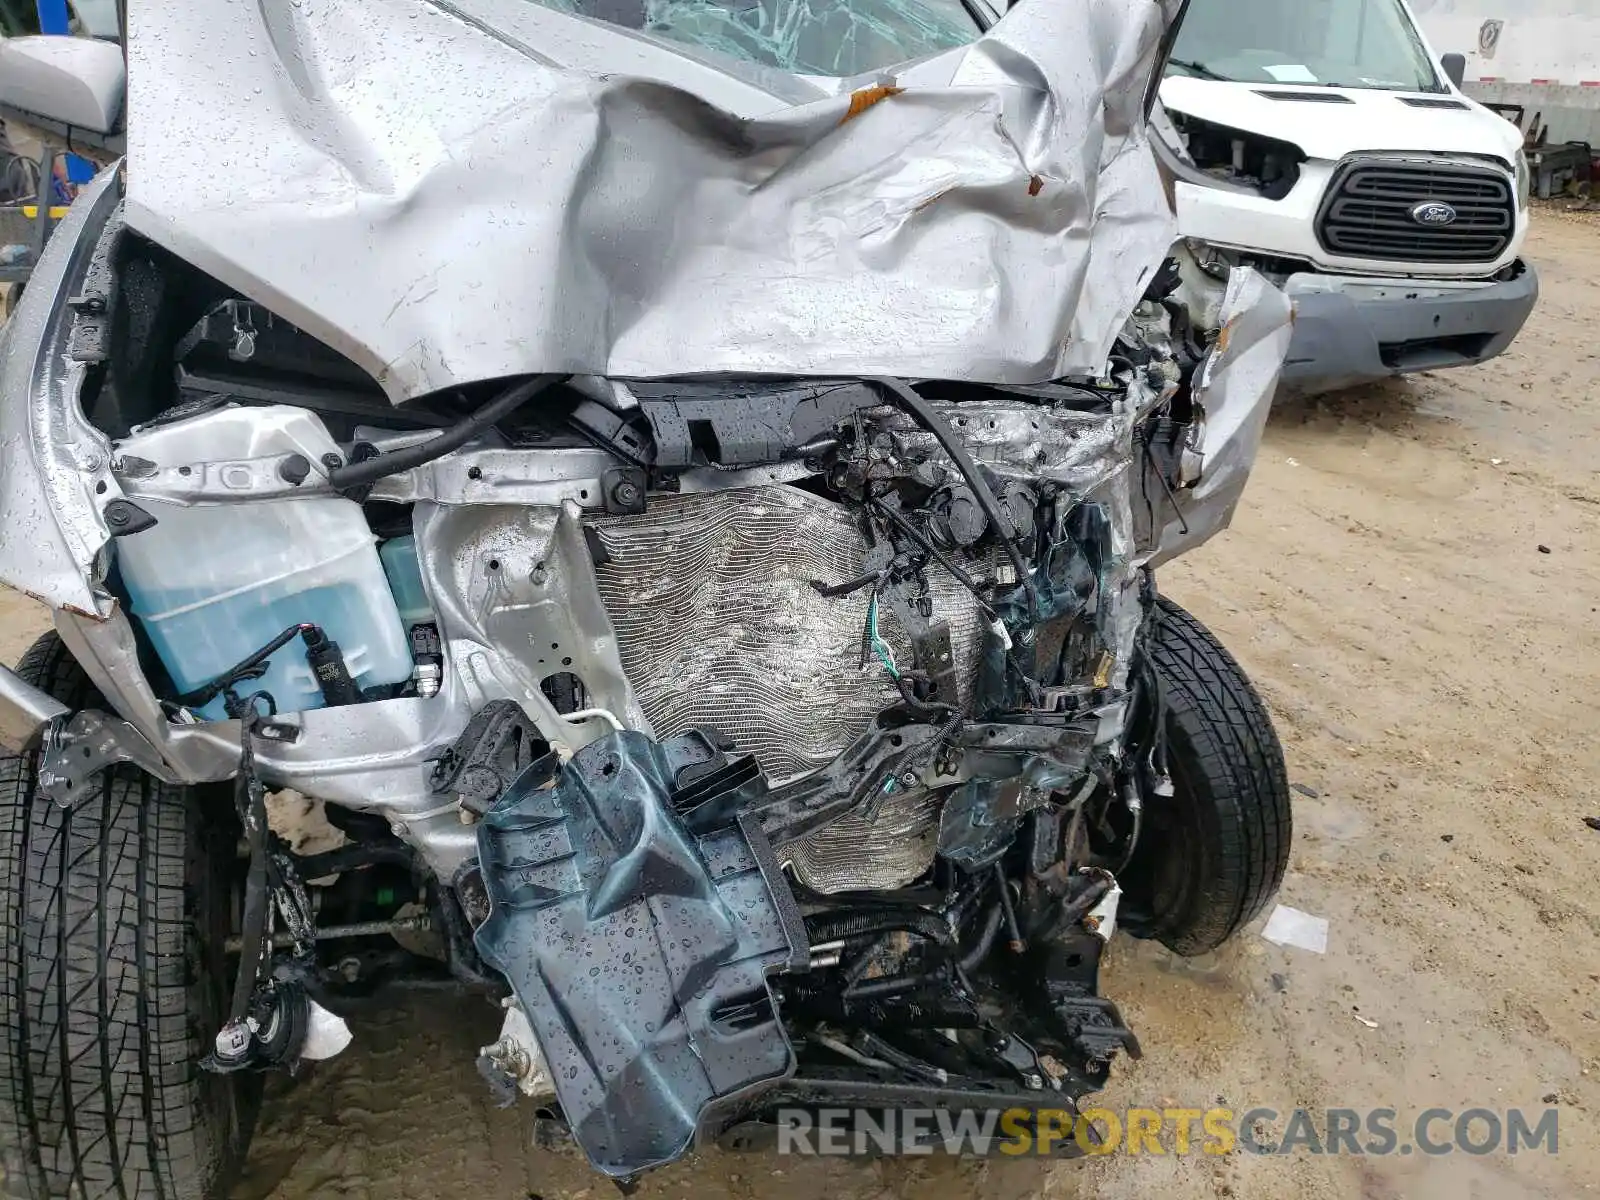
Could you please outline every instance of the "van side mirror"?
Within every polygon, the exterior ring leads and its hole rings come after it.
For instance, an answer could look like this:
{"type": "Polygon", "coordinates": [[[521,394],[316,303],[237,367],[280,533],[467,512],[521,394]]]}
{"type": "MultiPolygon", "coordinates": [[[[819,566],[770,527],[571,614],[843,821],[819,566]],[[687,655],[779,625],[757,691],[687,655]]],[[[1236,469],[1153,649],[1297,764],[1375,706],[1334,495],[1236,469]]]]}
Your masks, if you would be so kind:
{"type": "Polygon", "coordinates": [[[1465,55],[1458,53],[1448,53],[1441,56],[1441,65],[1446,75],[1453,85],[1459,89],[1463,83],[1466,66],[1466,60],[1465,55]]]}
{"type": "Polygon", "coordinates": [[[126,84],[126,68],[120,47],[112,43],[88,38],[61,36],[27,36],[0,40],[0,111],[14,114],[18,119],[44,128],[59,127],[103,136],[115,134],[121,125],[126,84]]]}

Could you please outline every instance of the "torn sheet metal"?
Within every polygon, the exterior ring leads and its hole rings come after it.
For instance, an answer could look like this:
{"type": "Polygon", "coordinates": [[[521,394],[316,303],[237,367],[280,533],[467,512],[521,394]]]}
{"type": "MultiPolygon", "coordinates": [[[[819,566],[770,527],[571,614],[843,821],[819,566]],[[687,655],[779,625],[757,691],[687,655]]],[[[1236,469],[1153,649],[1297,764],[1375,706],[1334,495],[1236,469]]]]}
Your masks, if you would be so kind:
{"type": "Polygon", "coordinates": [[[581,509],[569,502],[560,506],[418,504],[414,518],[426,588],[473,712],[492,699],[510,698],[529,713],[548,742],[566,756],[604,735],[612,727],[603,719],[570,719],[559,714],[540,685],[569,669],[584,682],[589,710],[601,709],[628,728],[650,732],[651,726],[620,660],[618,638],[599,591],[581,523],[581,509]]]}
{"type": "Polygon", "coordinates": [[[1230,273],[1221,308],[1221,330],[1214,350],[1196,371],[1192,384],[1195,399],[1205,416],[1199,481],[1191,488],[1176,492],[1177,511],[1165,505],[1166,520],[1149,561],[1152,567],[1190,550],[1228,527],[1255,460],[1292,332],[1292,307],[1289,298],[1251,268],[1236,268],[1230,273]]]}
{"type": "MultiPolygon", "coordinates": [[[[818,0],[778,4],[766,36],[732,36],[728,19],[689,20],[683,4],[647,3],[635,17],[656,32],[628,29],[524,0],[204,0],[186,5],[134,5],[130,14],[129,225],[345,353],[375,376],[395,402],[451,385],[543,370],[642,378],[718,372],[824,375],[887,374],[1020,384],[1096,370],[1175,233],[1146,137],[1142,106],[1172,0],[1086,0],[1018,5],[987,34],[904,66],[887,62],[950,44],[958,6],[880,2],[900,22],[920,8],[945,14],[868,55],[838,53],[852,38],[823,37],[818,0]]],[[[821,17],[868,25],[874,6],[860,0],[821,17]]]]}
{"type": "Polygon", "coordinates": [[[109,611],[109,601],[89,583],[94,562],[110,533],[93,499],[96,486],[115,496],[109,441],[85,419],[78,397],[90,366],[70,343],[78,320],[70,301],[86,296],[107,297],[110,248],[116,228],[117,190],[109,170],[85,188],[53,234],[13,315],[0,329],[0,514],[0,581],[55,607],[93,613],[109,611]]]}

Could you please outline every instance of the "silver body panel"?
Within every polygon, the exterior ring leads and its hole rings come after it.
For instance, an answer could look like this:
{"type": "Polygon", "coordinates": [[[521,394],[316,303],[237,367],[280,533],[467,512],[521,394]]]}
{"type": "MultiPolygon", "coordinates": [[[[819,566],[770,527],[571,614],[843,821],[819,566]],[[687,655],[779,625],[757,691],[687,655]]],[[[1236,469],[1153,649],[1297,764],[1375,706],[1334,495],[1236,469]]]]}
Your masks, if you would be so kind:
{"type": "Polygon", "coordinates": [[[1145,141],[1144,97],[1167,14],[1162,4],[1139,0],[1019,5],[972,45],[849,80],[770,70],[522,0],[201,0],[189,5],[138,5],[131,11],[128,224],[354,359],[397,401],[461,383],[548,370],[638,378],[721,372],[816,375],[901,375],[1021,383],[1098,370],[1123,319],[1171,243],[1175,226],[1145,141]],[[886,85],[904,90],[852,114],[852,93],[886,85]],[[207,170],[195,172],[192,146],[207,145],[207,170]]]}

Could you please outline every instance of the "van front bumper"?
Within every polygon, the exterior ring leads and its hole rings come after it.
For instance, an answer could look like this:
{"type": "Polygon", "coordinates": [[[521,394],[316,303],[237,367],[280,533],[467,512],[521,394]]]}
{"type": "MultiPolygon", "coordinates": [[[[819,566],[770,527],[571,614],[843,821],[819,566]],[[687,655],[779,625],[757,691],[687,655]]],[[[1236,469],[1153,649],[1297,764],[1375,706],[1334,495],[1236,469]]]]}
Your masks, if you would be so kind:
{"type": "Polygon", "coordinates": [[[1538,299],[1538,277],[1532,265],[1518,259],[1509,280],[1488,282],[1397,280],[1301,273],[1287,278],[1282,288],[1295,304],[1294,332],[1280,383],[1290,392],[1313,393],[1406,373],[1481,363],[1503,352],[1519,332],[1538,299]]]}

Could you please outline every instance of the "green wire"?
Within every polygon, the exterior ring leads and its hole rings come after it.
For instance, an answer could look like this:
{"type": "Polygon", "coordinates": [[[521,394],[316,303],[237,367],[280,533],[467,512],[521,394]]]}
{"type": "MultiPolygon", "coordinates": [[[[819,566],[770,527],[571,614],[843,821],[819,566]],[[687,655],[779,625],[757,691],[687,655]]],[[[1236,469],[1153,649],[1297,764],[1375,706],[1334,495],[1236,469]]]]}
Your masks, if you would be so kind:
{"type": "Polygon", "coordinates": [[[869,604],[868,619],[869,642],[885,668],[891,677],[898,680],[900,676],[894,661],[891,649],[886,641],[880,636],[878,626],[878,603],[876,594],[874,594],[869,604]]]}

